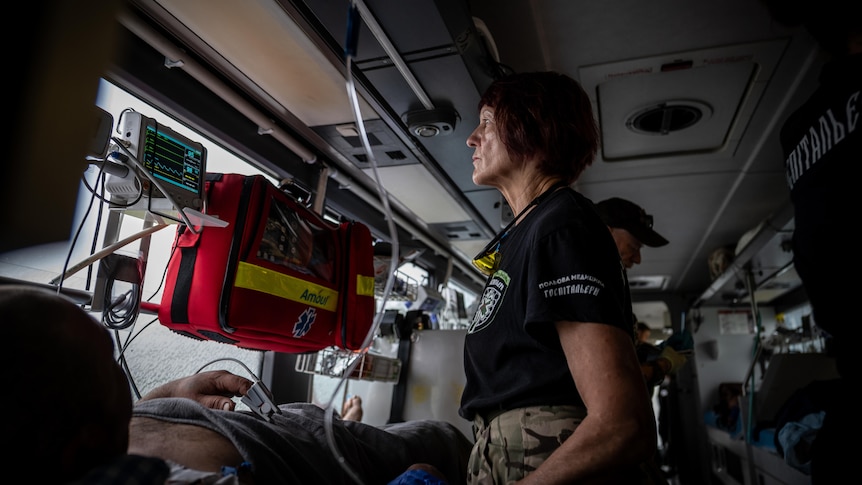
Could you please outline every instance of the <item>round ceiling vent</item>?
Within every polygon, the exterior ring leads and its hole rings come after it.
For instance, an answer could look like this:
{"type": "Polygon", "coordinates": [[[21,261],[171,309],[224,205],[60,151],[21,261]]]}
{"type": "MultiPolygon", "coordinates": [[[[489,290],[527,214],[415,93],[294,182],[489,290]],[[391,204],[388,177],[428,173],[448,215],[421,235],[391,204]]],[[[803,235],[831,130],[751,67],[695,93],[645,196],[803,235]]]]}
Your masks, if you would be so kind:
{"type": "Polygon", "coordinates": [[[666,135],[689,128],[701,121],[709,119],[713,111],[708,104],[695,101],[683,100],[685,101],[672,101],[664,102],[638,110],[626,118],[626,125],[630,130],[640,134],[657,135],[666,135]]]}

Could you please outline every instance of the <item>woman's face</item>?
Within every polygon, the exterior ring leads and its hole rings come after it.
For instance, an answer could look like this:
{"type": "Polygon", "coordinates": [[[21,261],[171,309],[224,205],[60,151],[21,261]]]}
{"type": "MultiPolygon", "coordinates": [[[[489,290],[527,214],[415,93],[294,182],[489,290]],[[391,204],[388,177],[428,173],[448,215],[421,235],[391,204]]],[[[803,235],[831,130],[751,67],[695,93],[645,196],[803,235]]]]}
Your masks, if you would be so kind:
{"type": "Polygon", "coordinates": [[[498,186],[500,181],[506,179],[507,174],[514,168],[514,164],[508,154],[505,146],[500,139],[494,114],[494,109],[483,105],[480,111],[479,116],[480,120],[478,125],[467,139],[467,145],[475,149],[472,157],[473,167],[472,181],[477,185],[498,186]]]}

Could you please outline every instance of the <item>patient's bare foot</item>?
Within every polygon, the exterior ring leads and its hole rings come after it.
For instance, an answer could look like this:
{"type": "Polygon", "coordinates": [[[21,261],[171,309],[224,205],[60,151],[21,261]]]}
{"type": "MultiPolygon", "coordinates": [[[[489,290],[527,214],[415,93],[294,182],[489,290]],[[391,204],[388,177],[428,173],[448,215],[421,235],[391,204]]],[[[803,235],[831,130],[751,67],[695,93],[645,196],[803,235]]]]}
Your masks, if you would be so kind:
{"type": "Polygon", "coordinates": [[[357,421],[361,421],[363,415],[362,402],[360,396],[352,396],[346,400],[343,406],[341,415],[343,420],[357,421]]]}

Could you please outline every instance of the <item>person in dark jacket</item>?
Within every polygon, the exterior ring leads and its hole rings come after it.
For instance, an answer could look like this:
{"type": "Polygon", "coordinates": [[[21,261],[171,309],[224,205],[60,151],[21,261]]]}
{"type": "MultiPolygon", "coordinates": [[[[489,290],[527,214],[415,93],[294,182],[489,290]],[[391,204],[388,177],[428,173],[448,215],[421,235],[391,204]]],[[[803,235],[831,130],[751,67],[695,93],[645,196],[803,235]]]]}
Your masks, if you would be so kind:
{"type": "Polygon", "coordinates": [[[824,421],[812,445],[811,474],[813,485],[841,483],[856,472],[856,448],[848,441],[860,435],[860,427],[855,395],[861,382],[862,369],[856,356],[862,330],[853,304],[858,298],[858,286],[839,281],[834,275],[842,273],[859,274],[859,258],[848,257],[828,234],[846,225],[858,203],[858,175],[862,154],[862,16],[862,2],[839,0],[763,0],[775,19],[786,26],[804,26],[821,48],[823,64],[817,89],[785,120],[780,132],[787,181],[794,209],[793,260],[809,300],[815,324],[825,333],[827,353],[834,357],[840,376],[826,409],[824,421]]]}

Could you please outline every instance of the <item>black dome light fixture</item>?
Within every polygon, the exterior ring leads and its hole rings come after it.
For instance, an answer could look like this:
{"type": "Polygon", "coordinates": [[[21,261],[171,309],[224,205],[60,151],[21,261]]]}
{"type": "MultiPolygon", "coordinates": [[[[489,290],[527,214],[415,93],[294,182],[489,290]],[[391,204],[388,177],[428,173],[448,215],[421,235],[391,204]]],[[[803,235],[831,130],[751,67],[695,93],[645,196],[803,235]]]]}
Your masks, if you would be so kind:
{"type": "Polygon", "coordinates": [[[432,138],[438,136],[443,136],[451,134],[454,130],[459,117],[456,111],[446,108],[437,108],[435,109],[411,111],[402,116],[411,134],[421,138],[432,138]]]}
{"type": "Polygon", "coordinates": [[[702,102],[690,100],[674,100],[651,105],[635,111],[626,118],[626,125],[628,129],[636,133],[650,135],[659,135],[663,136],[689,128],[700,122],[708,119],[712,116],[713,110],[708,104],[702,102]]]}

